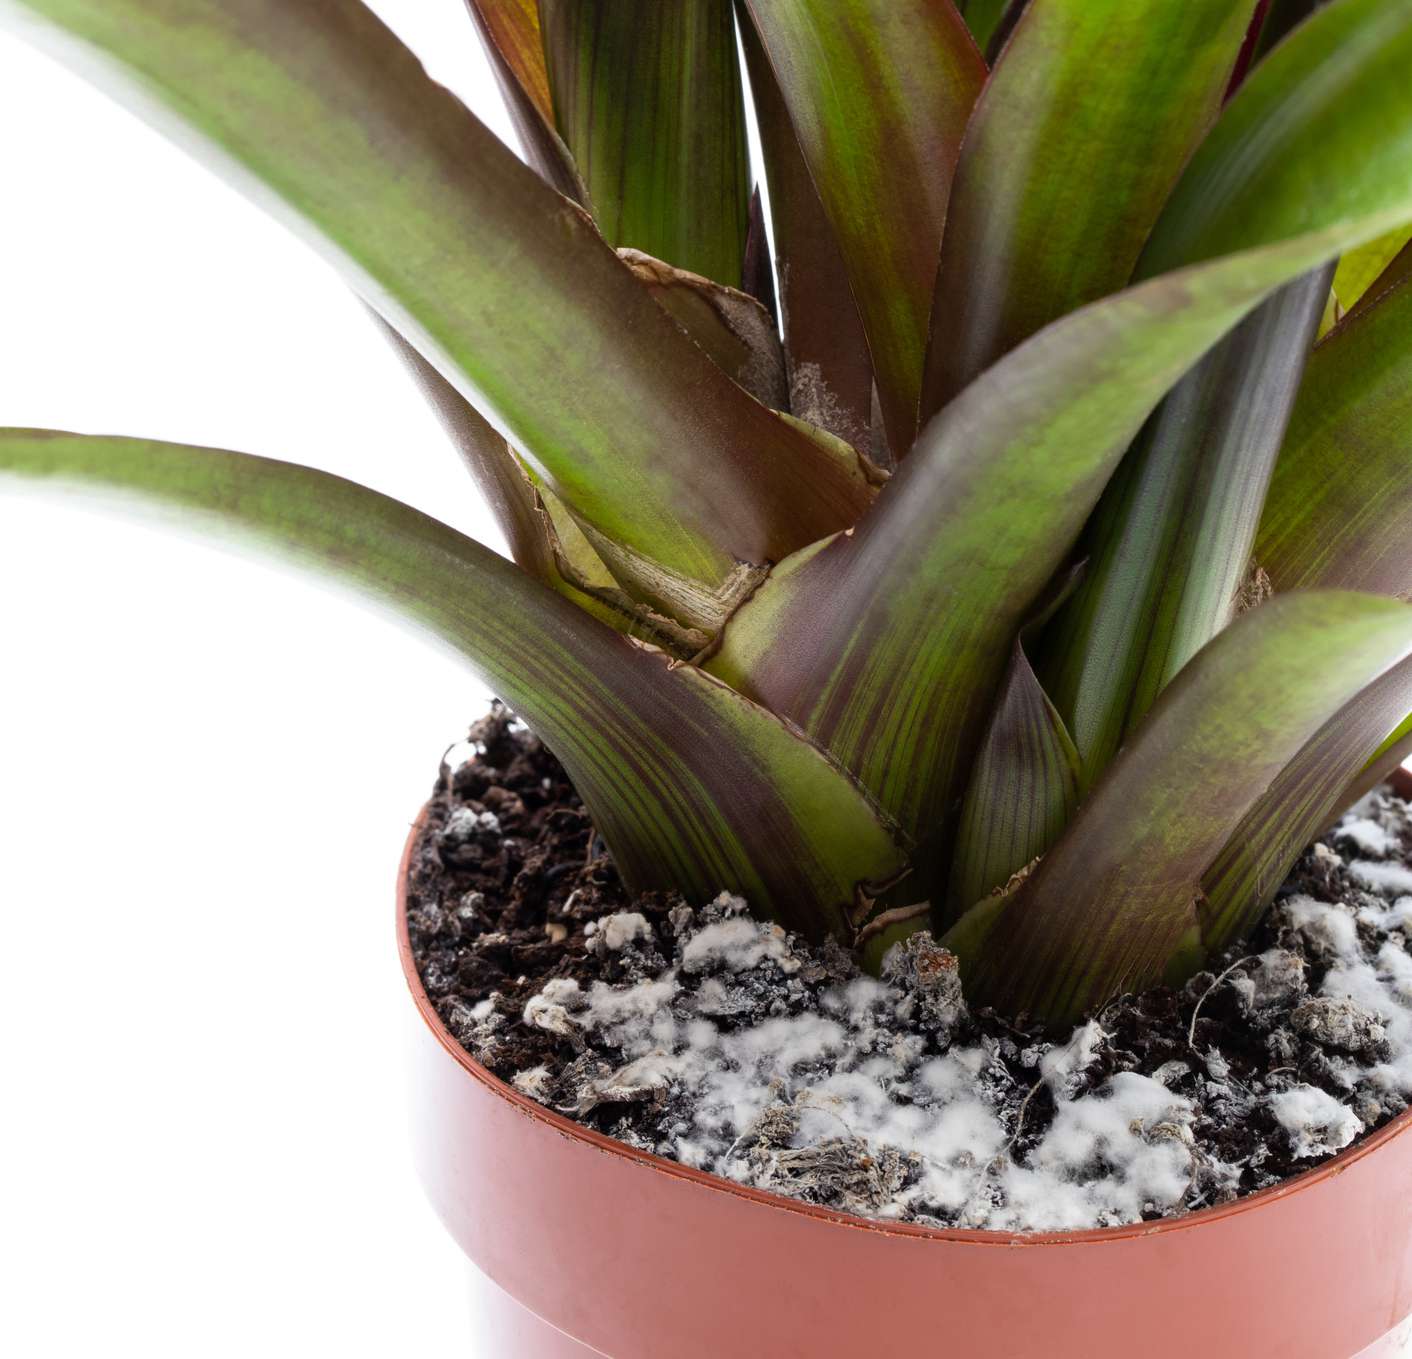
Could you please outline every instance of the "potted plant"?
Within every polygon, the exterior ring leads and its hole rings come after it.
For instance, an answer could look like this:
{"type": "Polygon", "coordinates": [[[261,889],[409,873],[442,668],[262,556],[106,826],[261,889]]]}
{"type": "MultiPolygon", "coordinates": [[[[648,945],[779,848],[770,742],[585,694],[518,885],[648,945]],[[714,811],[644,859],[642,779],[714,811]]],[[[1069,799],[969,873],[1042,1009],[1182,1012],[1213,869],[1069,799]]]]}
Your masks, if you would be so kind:
{"type": "Polygon", "coordinates": [[[1382,794],[1338,833],[1366,856],[1306,849],[1412,751],[1411,476],[1412,1],[924,0],[471,0],[531,165],[505,148],[356,0],[2,0],[0,14],[98,79],[311,236],[347,275],[427,392],[511,544],[513,564],[417,511],[331,475],[267,459],[130,438],[0,431],[5,483],[85,485],[137,496],[331,573],[462,653],[534,735],[497,713],[476,728],[477,759],[444,769],[400,874],[399,940],[417,1010],[424,1175],[441,1214],[473,1259],[514,1294],[505,1354],[1130,1354],[1389,1355],[1412,1304],[1412,919],[1401,897],[1404,813],[1382,794]],[[505,1081],[488,1070],[512,1033],[546,1059],[505,1081]],[[746,105],[757,116],[771,223],[749,173],[746,105]],[[681,1112],[688,1085],[711,1109],[681,1112]]]}

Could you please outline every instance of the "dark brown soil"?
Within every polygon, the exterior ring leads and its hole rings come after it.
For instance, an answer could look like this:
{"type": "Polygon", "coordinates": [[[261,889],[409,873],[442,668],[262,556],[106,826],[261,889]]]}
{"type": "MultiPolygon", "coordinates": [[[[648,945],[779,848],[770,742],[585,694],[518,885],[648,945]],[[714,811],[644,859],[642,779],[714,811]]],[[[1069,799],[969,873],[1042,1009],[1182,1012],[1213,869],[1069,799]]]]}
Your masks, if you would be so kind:
{"type": "MultiPolygon", "coordinates": [[[[564,772],[539,742],[498,709],[471,729],[480,756],[453,772],[444,764],[412,862],[408,927],[422,980],[448,1027],[503,1080],[540,1066],[560,1072],[582,1057],[580,1044],[522,1021],[525,1004],[553,977],[572,977],[586,990],[594,980],[621,981],[626,955],[592,947],[585,926],[617,911],[640,911],[653,929],[644,951],[628,950],[636,964],[671,959],[679,899],[663,896],[629,897],[564,772]],[[493,1011],[504,1017],[487,1043],[484,1002],[493,997],[493,1011]]],[[[1083,1078],[1092,1089],[1122,1070],[1157,1077],[1201,1110],[1195,1133],[1203,1156],[1240,1171],[1192,1200],[1213,1202],[1267,1186],[1318,1163],[1295,1157],[1264,1096],[1295,1081],[1321,1087],[1352,1106],[1370,1130],[1402,1110],[1401,1100],[1378,1100],[1340,1084],[1330,1065],[1337,1055],[1289,1025],[1290,1006],[1251,1006],[1239,967],[1217,984],[1218,974],[1240,959],[1278,946],[1298,954],[1306,966],[1299,998],[1317,993],[1323,969],[1299,941],[1268,923],[1251,939],[1179,991],[1163,988],[1110,1003],[1097,1018],[1109,1037],[1083,1078]]],[[[1046,1087],[1035,1084],[1034,1051],[1046,1036],[982,1011],[968,1013],[951,1043],[990,1042],[1028,1099],[1016,1113],[1015,1157],[1022,1157],[1049,1126],[1056,1106],[1046,1087]]],[[[596,1105],[580,1121],[643,1146],[656,1145],[649,1122],[662,1111],[650,1103],[596,1105]]],[[[1284,890],[1350,902],[1367,895],[1345,880],[1331,882],[1329,859],[1306,855],[1284,890]]],[[[833,947],[816,951],[802,988],[796,979],[789,1008],[808,1008],[815,993],[846,975],[851,964],[833,947]]]]}
{"type": "Polygon", "coordinates": [[[453,1034],[465,1029],[468,1009],[495,993],[495,1009],[512,1020],[489,1065],[495,1074],[507,1080],[519,1071],[560,1060],[568,1044],[519,1021],[526,1002],[552,977],[616,980],[617,961],[600,959],[588,948],[584,927],[604,915],[631,908],[657,925],[679,901],[654,895],[630,897],[561,766],[533,735],[514,726],[507,711],[498,707],[469,730],[480,757],[454,771],[442,765],[412,866],[408,904],[409,932],[423,983],[453,1034]],[[480,821],[490,813],[496,828],[472,826],[466,812],[480,821]]]}

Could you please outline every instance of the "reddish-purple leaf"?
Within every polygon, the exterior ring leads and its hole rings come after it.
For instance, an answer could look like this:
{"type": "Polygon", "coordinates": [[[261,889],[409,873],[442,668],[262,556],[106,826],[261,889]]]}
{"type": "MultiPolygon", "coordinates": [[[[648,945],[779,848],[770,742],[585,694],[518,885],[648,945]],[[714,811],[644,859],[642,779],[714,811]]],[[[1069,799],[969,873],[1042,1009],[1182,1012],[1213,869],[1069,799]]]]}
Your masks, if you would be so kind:
{"type": "Polygon", "coordinates": [[[1126,284],[1149,232],[1181,169],[1216,116],[1254,0],[1128,0],[1120,5],[1031,0],[976,104],[952,187],[933,306],[922,419],[928,418],[992,363],[1047,323],[1126,284]]]}
{"type": "Polygon", "coordinates": [[[786,104],[805,161],[838,243],[868,339],[883,418],[894,455],[903,454],[914,441],[932,295],[952,175],[971,108],[986,76],[986,66],[960,16],[947,0],[745,0],[786,104]]]}
{"type": "Polygon", "coordinates": [[[238,539],[347,586],[453,649],[528,723],[562,761],[633,889],[676,890],[702,901],[724,889],[742,893],[756,908],[818,939],[827,931],[847,939],[856,888],[894,877],[905,861],[900,841],[852,779],[789,725],[698,670],[622,637],[491,551],[414,509],[328,473],[262,458],[155,442],[27,430],[0,430],[0,478],[14,484],[105,491],[173,513],[212,541],[238,539]]]}
{"type": "Polygon", "coordinates": [[[1196,924],[1203,875],[1236,826],[1259,802],[1276,778],[1342,706],[1412,651],[1412,607],[1374,596],[1337,592],[1311,592],[1274,599],[1239,620],[1201,651],[1168,689],[1099,782],[1061,837],[1012,896],[975,957],[962,960],[969,993],[980,1002],[1057,1021],[1075,1018],[1117,995],[1154,984],[1196,924]]]}

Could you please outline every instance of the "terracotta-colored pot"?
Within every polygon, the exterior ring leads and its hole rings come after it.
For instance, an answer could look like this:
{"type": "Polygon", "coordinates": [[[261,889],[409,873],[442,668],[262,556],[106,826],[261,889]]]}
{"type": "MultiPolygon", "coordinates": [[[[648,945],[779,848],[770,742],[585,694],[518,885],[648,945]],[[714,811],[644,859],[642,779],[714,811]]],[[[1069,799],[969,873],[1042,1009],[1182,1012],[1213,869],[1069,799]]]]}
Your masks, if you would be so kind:
{"type": "Polygon", "coordinates": [[[557,1116],[493,1077],[461,1048],[437,1016],[416,975],[406,931],[406,885],[415,829],[398,880],[398,937],[403,967],[417,1010],[413,1043],[414,1126],[420,1172],[435,1209],[471,1261],[509,1294],[492,1319],[496,1359],[815,1359],[931,1356],[952,1359],[1190,1359],[1196,1355],[1267,1359],[1393,1359],[1410,1333],[1401,1325],[1412,1313],[1412,1110],[1319,1168],[1238,1202],[1155,1224],[1063,1234],[1020,1236],[873,1223],[751,1190],[632,1149],[557,1116]]]}

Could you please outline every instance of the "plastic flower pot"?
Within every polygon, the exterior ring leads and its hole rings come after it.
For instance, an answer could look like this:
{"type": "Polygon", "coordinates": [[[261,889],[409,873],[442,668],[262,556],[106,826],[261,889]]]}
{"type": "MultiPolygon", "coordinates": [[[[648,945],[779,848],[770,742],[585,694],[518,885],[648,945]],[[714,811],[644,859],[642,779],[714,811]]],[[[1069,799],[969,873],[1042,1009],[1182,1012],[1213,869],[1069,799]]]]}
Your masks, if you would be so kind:
{"type": "Polygon", "coordinates": [[[1115,1229],[1024,1236],[871,1222],[748,1189],[625,1146],[570,1122],[516,1092],[472,1059],[442,1024],[416,974],[406,928],[406,883],[418,822],[399,873],[397,939],[413,1003],[413,1127],[421,1178],[441,1219],[472,1263],[504,1291],[487,1321],[500,1359],[831,1359],[835,1356],[982,1356],[992,1359],[1189,1359],[1196,1354],[1254,1359],[1392,1359],[1401,1353],[1412,1304],[1412,1109],[1329,1162],[1267,1191],[1180,1218],[1115,1229]]]}

